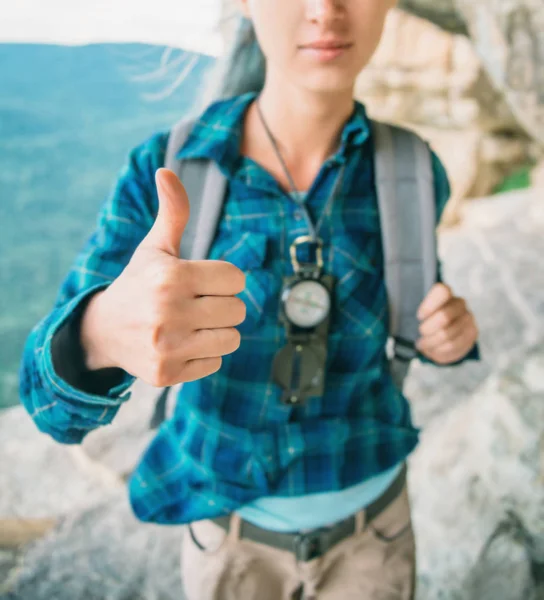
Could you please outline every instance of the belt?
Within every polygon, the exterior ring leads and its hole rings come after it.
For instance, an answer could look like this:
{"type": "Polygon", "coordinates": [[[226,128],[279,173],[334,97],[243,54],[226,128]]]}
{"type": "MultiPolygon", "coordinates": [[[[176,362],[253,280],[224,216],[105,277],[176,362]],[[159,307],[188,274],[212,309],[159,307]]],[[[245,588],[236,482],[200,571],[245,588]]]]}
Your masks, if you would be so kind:
{"type": "MultiPolygon", "coordinates": [[[[322,556],[334,546],[356,532],[356,516],[352,515],[346,519],[338,522],[329,527],[325,527],[306,532],[296,532],[290,533],[276,532],[261,528],[249,522],[242,520],[240,524],[240,538],[267,545],[279,549],[293,552],[298,561],[308,561],[322,556]]],[[[369,523],[376,517],[399,496],[404,487],[406,480],[406,465],[404,465],[398,476],[382,495],[364,509],[365,523],[369,523]]],[[[212,518],[211,521],[228,531],[230,526],[230,515],[212,518]]]]}

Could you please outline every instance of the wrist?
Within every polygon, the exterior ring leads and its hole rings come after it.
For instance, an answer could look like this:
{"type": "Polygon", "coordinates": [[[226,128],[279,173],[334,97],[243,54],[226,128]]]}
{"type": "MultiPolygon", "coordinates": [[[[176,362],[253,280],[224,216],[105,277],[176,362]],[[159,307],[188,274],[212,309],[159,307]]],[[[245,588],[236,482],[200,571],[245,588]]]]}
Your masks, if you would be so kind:
{"type": "Polygon", "coordinates": [[[105,311],[106,301],[105,290],[102,290],[93,296],[89,301],[81,319],[80,336],[80,340],[83,353],[85,368],[90,371],[118,366],[111,359],[106,349],[111,350],[111,344],[107,339],[105,333],[108,329],[107,322],[107,312],[105,311]]]}

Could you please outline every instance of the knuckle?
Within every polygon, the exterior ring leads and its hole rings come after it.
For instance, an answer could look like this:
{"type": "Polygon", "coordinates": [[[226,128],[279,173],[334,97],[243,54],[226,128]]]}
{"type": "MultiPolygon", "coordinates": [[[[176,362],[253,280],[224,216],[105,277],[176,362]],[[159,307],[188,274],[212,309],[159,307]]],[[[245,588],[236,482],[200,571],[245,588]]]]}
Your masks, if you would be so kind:
{"type": "Polygon", "coordinates": [[[447,341],[443,346],[443,353],[448,355],[453,352],[455,351],[456,347],[453,341],[447,341]]]}
{"type": "Polygon", "coordinates": [[[438,318],[439,324],[441,328],[446,328],[451,324],[452,320],[452,318],[450,313],[446,308],[439,313],[438,318]]]}
{"type": "Polygon", "coordinates": [[[213,318],[217,308],[213,299],[205,299],[205,301],[201,303],[201,307],[202,311],[201,316],[203,324],[208,324],[213,318]]]}
{"type": "Polygon", "coordinates": [[[168,285],[168,284],[171,279],[171,271],[170,266],[165,263],[165,261],[155,261],[152,266],[151,273],[150,271],[149,278],[150,282],[154,290],[161,289],[168,285]]]}
{"type": "Polygon", "coordinates": [[[442,330],[442,341],[445,343],[451,342],[454,336],[454,333],[451,328],[446,328],[442,330]]]}
{"type": "Polygon", "coordinates": [[[456,306],[459,310],[459,312],[464,313],[468,312],[467,311],[467,304],[465,299],[461,298],[456,298],[456,306]]]}
{"type": "Polygon", "coordinates": [[[198,338],[198,332],[194,331],[184,336],[178,341],[175,349],[177,354],[183,362],[187,361],[192,360],[195,354],[195,346],[197,342],[198,338]]]}
{"type": "Polygon", "coordinates": [[[152,352],[160,359],[165,345],[166,333],[166,326],[160,315],[155,315],[151,317],[150,336],[150,344],[152,352]]]}
{"type": "Polygon", "coordinates": [[[179,270],[177,274],[178,279],[183,283],[183,289],[187,291],[189,294],[194,295],[194,290],[195,286],[194,283],[197,279],[197,274],[195,274],[195,265],[194,261],[188,260],[178,261],[179,270]]]}
{"type": "Polygon", "coordinates": [[[168,297],[170,293],[171,285],[170,280],[169,282],[166,278],[159,281],[154,282],[153,288],[152,288],[155,299],[161,302],[165,301],[168,297]]]}

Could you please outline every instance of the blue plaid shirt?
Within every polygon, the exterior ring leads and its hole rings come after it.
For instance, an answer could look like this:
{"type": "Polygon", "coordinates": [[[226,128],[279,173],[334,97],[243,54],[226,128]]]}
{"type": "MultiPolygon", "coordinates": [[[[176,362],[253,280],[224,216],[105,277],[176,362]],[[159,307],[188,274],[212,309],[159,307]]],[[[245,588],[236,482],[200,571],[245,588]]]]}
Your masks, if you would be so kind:
{"type": "MultiPolygon", "coordinates": [[[[243,115],[255,95],[249,94],[209,106],[179,153],[180,159],[205,158],[215,161],[230,182],[218,230],[209,257],[232,262],[246,273],[247,288],[241,295],[247,306],[247,318],[239,328],[243,339],[237,352],[224,357],[220,372],[183,386],[173,417],[163,423],[128,484],[134,513],[142,520],[164,523],[183,523],[228,513],[262,496],[293,496],[344,489],[377,474],[402,461],[417,446],[418,432],[411,422],[408,401],[389,376],[385,347],[389,328],[378,209],[374,183],[372,135],[363,106],[358,103],[343,130],[339,150],[325,162],[307,196],[307,205],[324,241],[325,269],[337,278],[328,346],[325,394],[309,400],[304,407],[288,407],[280,402],[280,389],[270,380],[273,355],[286,342],[284,328],[278,323],[279,297],[283,276],[293,274],[288,248],[296,237],[308,232],[300,210],[280,189],[275,179],[252,159],[239,155],[243,115]],[[326,201],[343,167],[343,178],[335,202],[326,209],[326,201]]],[[[20,374],[21,400],[39,428],[61,443],[80,443],[89,431],[112,422],[120,406],[130,398],[129,388],[135,379],[127,372],[113,388],[98,394],[75,388],[57,373],[52,355],[52,338],[81,314],[86,301],[95,292],[108,286],[122,271],[156,218],[158,201],[153,175],[164,163],[168,133],[159,133],[134,149],[111,194],[101,210],[96,228],[61,286],[53,311],[34,328],[26,343],[20,374]]],[[[437,207],[439,216],[450,194],[446,174],[438,159],[433,155],[437,207]]],[[[478,358],[476,347],[467,358],[478,358]]]]}

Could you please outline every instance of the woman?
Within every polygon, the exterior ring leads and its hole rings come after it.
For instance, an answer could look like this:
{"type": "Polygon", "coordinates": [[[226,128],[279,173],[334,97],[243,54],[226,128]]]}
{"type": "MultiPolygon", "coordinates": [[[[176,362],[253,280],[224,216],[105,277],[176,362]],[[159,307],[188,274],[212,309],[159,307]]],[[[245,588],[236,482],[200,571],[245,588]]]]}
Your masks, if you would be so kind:
{"type": "MultiPolygon", "coordinates": [[[[141,520],[172,524],[188,523],[182,549],[182,580],[189,600],[213,598],[265,599],[296,598],[412,598],[415,579],[415,552],[403,463],[417,443],[417,430],[412,426],[407,400],[392,381],[385,352],[388,319],[373,168],[373,140],[364,108],[353,100],[355,78],[376,50],[392,0],[240,0],[241,20],[236,41],[214,95],[220,100],[207,107],[178,153],[179,159],[213,161],[229,182],[222,214],[208,261],[179,260],[178,250],[189,215],[189,199],[174,173],[163,168],[168,134],[159,133],[132,151],[129,162],[99,217],[98,227],[63,284],[54,310],[33,330],[27,342],[21,370],[21,399],[41,430],[63,443],[80,443],[88,431],[111,422],[137,376],[158,387],[185,382],[172,418],[163,424],[130,481],[132,507],[141,520]],[[278,320],[283,285],[296,271],[290,252],[293,242],[313,229],[322,241],[324,269],[332,282],[333,307],[327,317],[326,348],[312,349],[317,368],[327,371],[323,390],[301,404],[285,402],[279,379],[285,362],[307,359],[280,353],[294,330],[278,320]]],[[[420,308],[420,356],[441,365],[477,357],[477,328],[465,302],[443,284],[434,286],[420,308]]],[[[440,215],[448,196],[447,178],[437,158],[433,156],[437,210],[440,215]]],[[[308,264],[314,260],[312,248],[300,248],[308,264]]]]}

